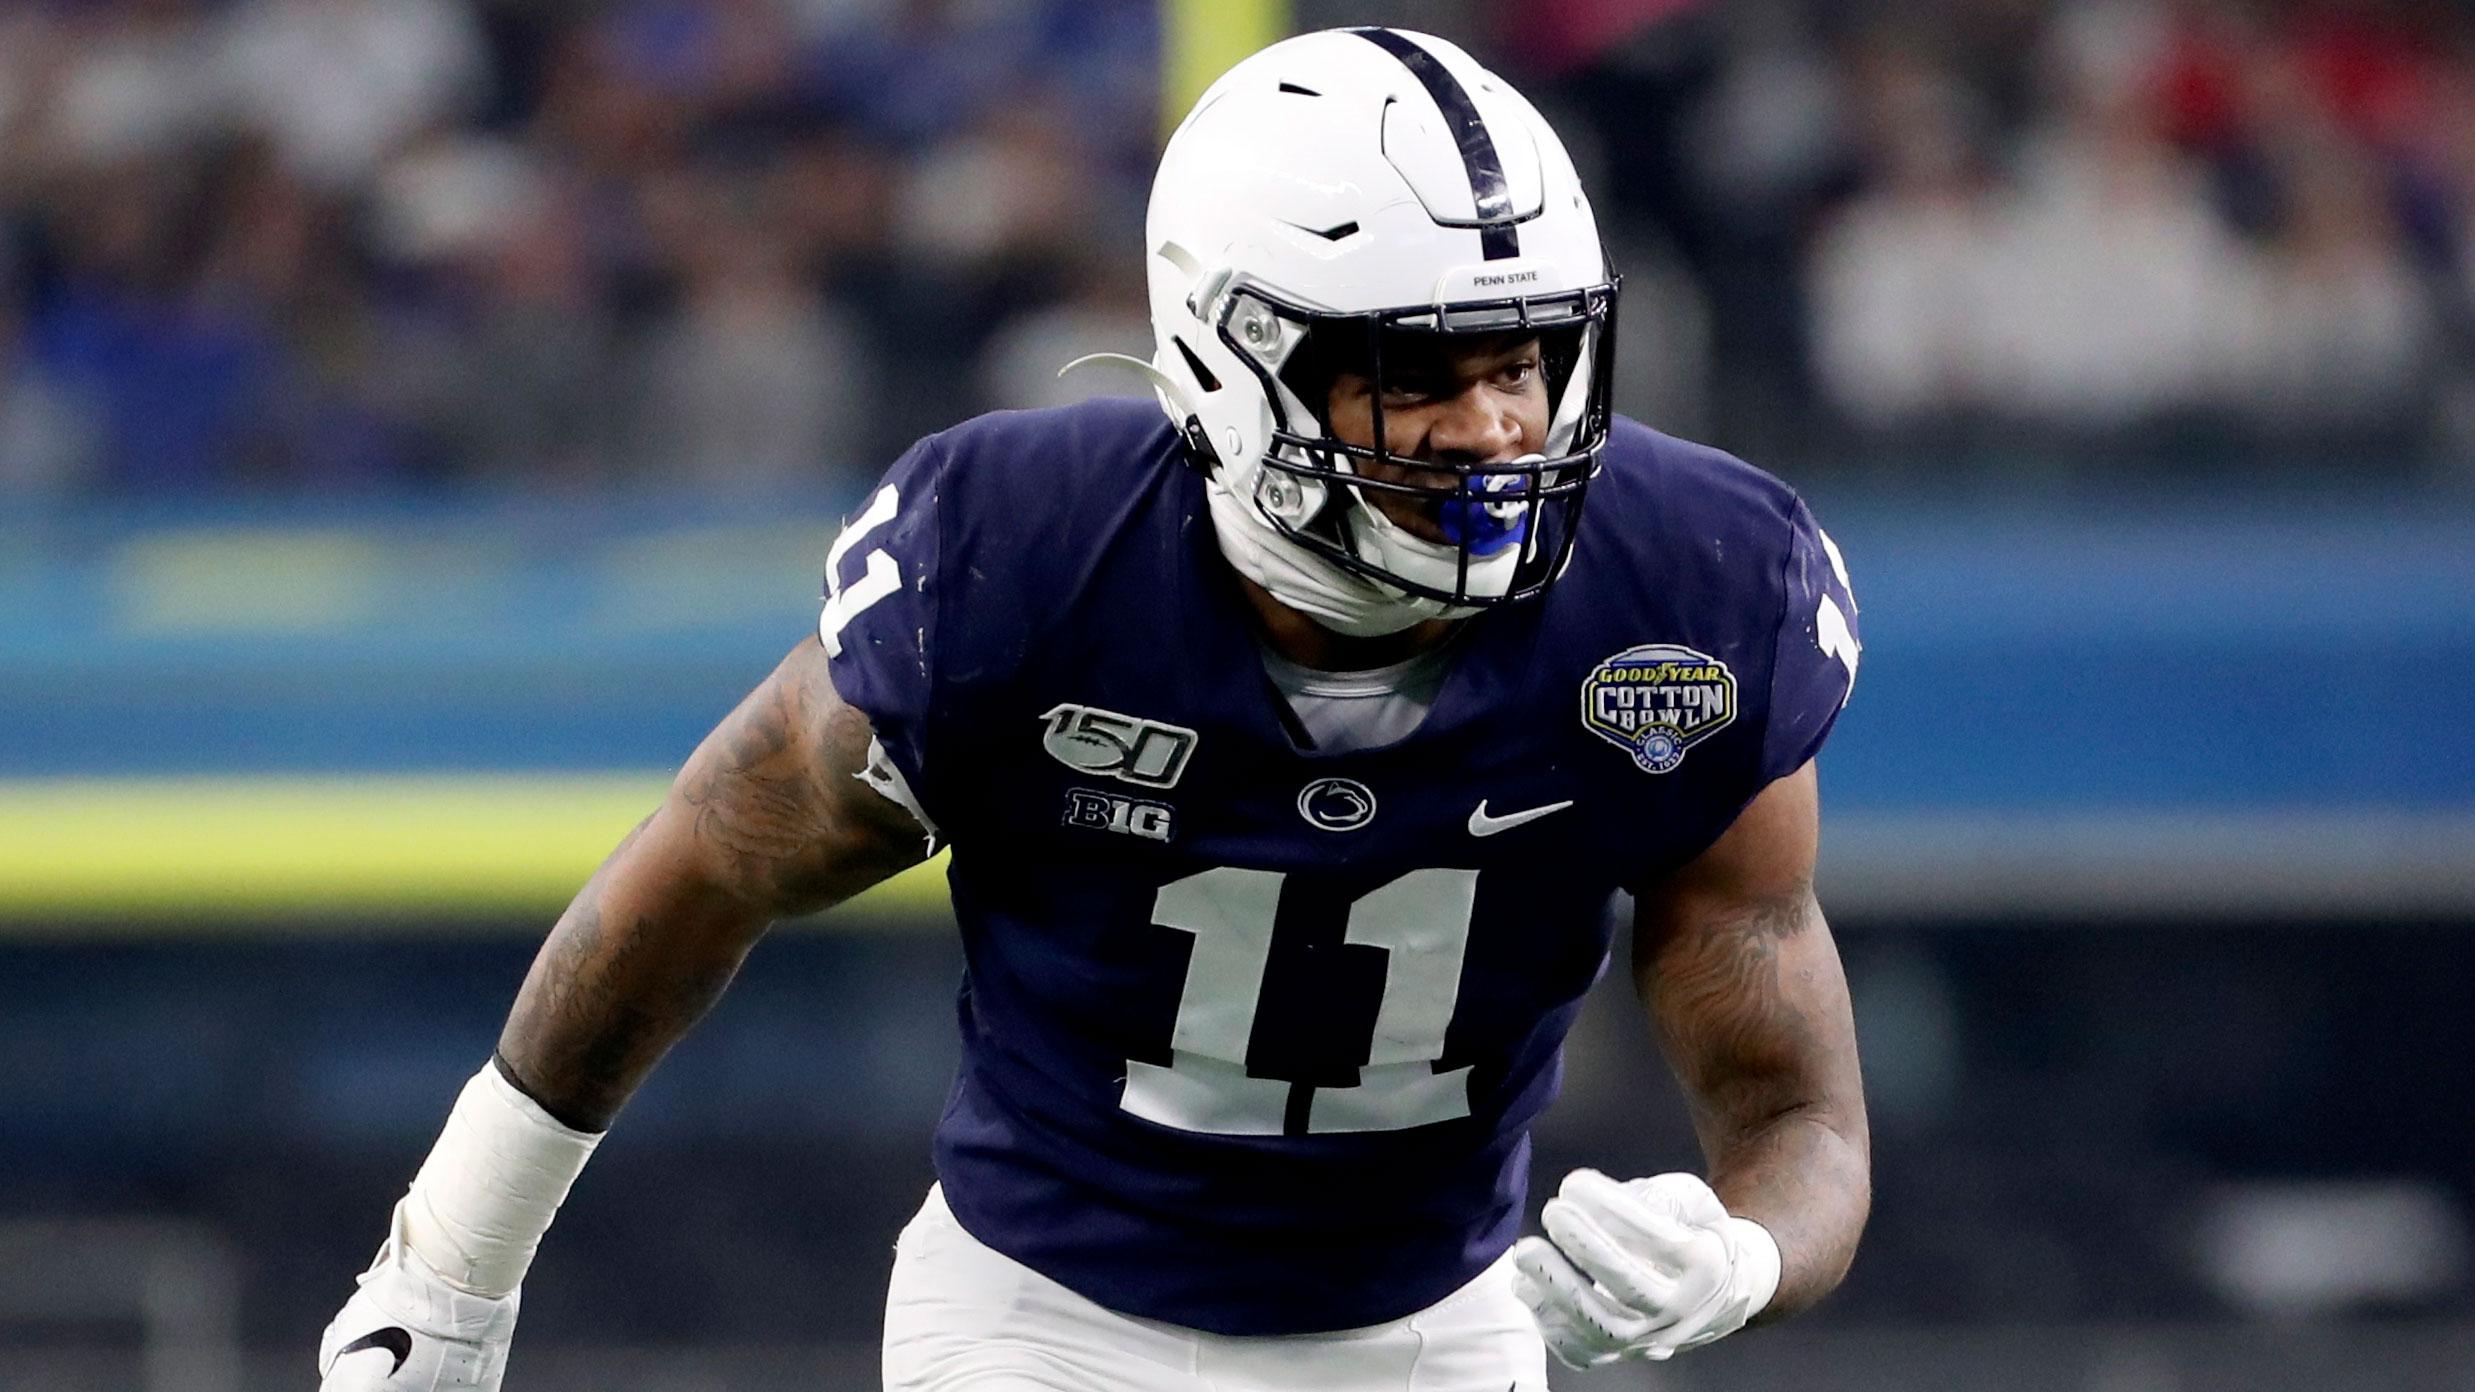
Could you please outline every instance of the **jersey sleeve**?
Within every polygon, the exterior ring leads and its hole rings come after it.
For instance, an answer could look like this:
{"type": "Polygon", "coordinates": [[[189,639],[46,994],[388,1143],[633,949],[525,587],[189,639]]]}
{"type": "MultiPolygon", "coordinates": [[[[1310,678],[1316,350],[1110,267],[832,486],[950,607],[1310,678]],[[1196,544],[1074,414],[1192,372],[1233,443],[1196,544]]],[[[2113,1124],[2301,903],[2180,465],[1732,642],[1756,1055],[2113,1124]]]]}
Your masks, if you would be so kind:
{"type": "Polygon", "coordinates": [[[1761,773],[1763,785],[1791,773],[1816,756],[1852,692],[1860,657],[1857,608],[1843,555],[1800,499],[1794,506],[1784,573],[1784,611],[1777,636],[1772,673],[1769,715],[1763,739],[1761,773]]]}
{"type": "Polygon", "coordinates": [[[867,716],[883,753],[933,822],[937,816],[931,731],[939,703],[936,659],[945,547],[941,536],[940,497],[947,462],[935,437],[917,443],[897,461],[855,514],[848,517],[828,552],[818,630],[838,697],[867,716]]]}

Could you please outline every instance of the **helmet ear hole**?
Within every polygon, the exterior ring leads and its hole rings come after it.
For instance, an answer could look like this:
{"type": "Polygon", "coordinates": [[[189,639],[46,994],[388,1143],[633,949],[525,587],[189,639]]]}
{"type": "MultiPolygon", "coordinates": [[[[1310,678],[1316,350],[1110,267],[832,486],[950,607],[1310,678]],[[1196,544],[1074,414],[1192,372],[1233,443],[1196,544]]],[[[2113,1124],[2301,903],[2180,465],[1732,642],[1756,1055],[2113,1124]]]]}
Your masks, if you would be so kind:
{"type": "Polygon", "coordinates": [[[1333,384],[1344,363],[1350,361],[1348,355],[1336,352],[1333,346],[1334,333],[1322,328],[1309,329],[1277,373],[1278,381],[1304,404],[1318,424],[1328,430],[1330,422],[1330,400],[1333,384]]]}
{"type": "Polygon", "coordinates": [[[1172,336],[1172,342],[1194,379],[1206,394],[1215,393],[1221,390],[1221,383],[1181,336],[1172,336]]]}

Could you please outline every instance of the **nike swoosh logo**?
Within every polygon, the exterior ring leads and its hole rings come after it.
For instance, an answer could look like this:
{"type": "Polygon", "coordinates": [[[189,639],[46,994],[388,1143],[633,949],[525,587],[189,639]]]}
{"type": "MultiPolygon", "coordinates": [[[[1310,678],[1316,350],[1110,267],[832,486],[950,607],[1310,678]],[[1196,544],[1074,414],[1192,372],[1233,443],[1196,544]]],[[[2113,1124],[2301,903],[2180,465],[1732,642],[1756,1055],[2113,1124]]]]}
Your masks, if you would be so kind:
{"type": "Polygon", "coordinates": [[[358,1338],[338,1351],[336,1362],[354,1352],[372,1349],[382,1350],[391,1354],[395,1360],[387,1376],[392,1377],[404,1365],[412,1349],[412,1338],[408,1330],[400,1327],[384,1327],[358,1338]]]}
{"type": "Polygon", "coordinates": [[[1573,800],[1565,800],[1505,815],[1492,817],[1487,814],[1487,801],[1483,800],[1473,811],[1468,824],[1469,833],[1476,837],[1490,836],[1544,817],[1574,805],[1573,800]]]}

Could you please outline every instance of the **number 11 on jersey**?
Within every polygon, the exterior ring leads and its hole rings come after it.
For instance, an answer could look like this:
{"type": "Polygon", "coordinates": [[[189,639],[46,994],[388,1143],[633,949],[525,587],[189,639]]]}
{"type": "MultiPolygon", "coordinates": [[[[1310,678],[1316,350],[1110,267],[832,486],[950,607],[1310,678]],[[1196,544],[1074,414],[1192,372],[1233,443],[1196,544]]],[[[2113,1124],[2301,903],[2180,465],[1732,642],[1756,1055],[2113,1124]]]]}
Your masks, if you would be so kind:
{"type": "MultiPolygon", "coordinates": [[[[1172,1033],[1169,1066],[1130,1060],[1121,1108],[1158,1124],[1196,1133],[1283,1135],[1294,1081],[1248,1076],[1245,1061],[1254,1027],[1285,873],[1221,866],[1164,885],[1155,900],[1154,923],[1193,934],[1195,941],[1172,1033]]],[[[1468,1116],[1468,1067],[1437,1071],[1458,996],[1478,871],[1429,867],[1407,873],[1352,903],[1344,941],[1387,950],[1387,968],[1371,1044],[1354,1086],[1314,1088],[1307,1104],[1305,1130],[1311,1134],[1399,1130],[1468,1116]]]]}

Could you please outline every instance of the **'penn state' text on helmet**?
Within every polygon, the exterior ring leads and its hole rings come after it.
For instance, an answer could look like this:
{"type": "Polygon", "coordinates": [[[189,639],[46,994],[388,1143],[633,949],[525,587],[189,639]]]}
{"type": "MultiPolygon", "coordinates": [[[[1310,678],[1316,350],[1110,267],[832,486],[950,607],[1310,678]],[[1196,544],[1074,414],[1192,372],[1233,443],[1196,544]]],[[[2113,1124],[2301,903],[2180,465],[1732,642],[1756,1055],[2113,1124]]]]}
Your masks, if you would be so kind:
{"type": "Polygon", "coordinates": [[[1276,44],[1239,63],[1208,89],[1166,146],[1147,216],[1148,279],[1159,399],[1210,470],[1209,501],[1221,548],[1234,566],[1282,602],[1338,632],[1366,637],[1539,595],[1565,566],[1608,427],[1607,373],[1617,289],[1570,156],[1535,107],[1455,45],[1421,33],[1370,27],[1308,34],[1276,44]],[[1537,335],[1551,398],[1545,453],[1507,462],[1399,461],[1384,449],[1384,352],[1431,336],[1537,335]],[[1309,365],[1334,360],[1372,379],[1373,446],[1335,438],[1309,365]],[[1370,491],[1419,494],[1444,522],[1445,541],[1415,535],[1383,513],[1370,491]],[[1423,478],[1451,475],[1447,488],[1367,477],[1365,462],[1415,464],[1423,478]]]}

